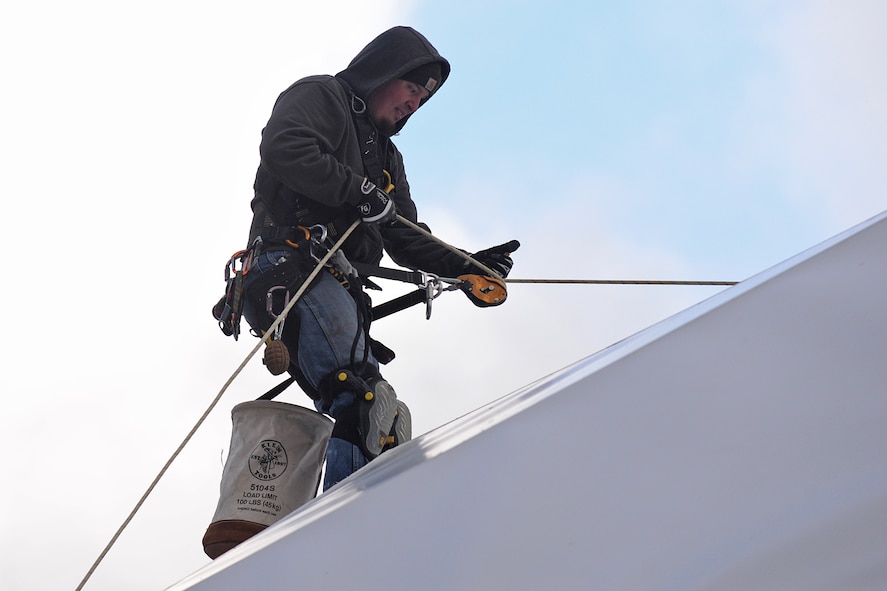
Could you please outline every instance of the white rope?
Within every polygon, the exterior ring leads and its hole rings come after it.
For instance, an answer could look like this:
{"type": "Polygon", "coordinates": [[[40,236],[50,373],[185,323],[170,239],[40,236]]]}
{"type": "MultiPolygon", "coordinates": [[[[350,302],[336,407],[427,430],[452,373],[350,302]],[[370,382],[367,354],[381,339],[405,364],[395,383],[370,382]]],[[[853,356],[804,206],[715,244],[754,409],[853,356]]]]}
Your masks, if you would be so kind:
{"type": "Polygon", "coordinates": [[[218,403],[231,384],[255,355],[263,344],[267,342],[270,337],[311,283],[334,254],[359,224],[361,220],[357,220],[351,225],[329,251],[318,263],[285,308],[234,372],[228,379],[194,426],[165,464],[101,553],[78,586],[75,591],[80,591],[84,586],[112,547],[177,457],[181,452],[218,403]]]}

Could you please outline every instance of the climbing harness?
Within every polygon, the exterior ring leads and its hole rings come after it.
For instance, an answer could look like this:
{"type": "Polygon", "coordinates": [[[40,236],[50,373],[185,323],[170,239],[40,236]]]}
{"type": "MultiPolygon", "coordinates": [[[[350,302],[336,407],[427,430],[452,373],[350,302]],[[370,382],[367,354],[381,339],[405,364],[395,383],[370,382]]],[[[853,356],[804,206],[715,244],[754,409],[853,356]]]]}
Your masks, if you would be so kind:
{"type": "MultiPolygon", "coordinates": [[[[224,334],[238,339],[246,292],[261,292],[258,298],[259,302],[272,321],[276,319],[291,299],[291,292],[301,285],[313,265],[319,262],[330,250],[327,228],[321,224],[309,227],[271,226],[263,228],[248,250],[237,251],[226,264],[224,273],[226,284],[225,294],[213,308],[212,312],[224,334]],[[256,278],[248,274],[252,263],[263,251],[282,249],[289,253],[272,269],[256,278]]],[[[349,266],[342,252],[337,249],[333,254],[332,262],[325,262],[323,266],[335,275],[341,282],[346,283],[349,266]]],[[[278,339],[283,329],[283,319],[272,337],[278,339]]]]}

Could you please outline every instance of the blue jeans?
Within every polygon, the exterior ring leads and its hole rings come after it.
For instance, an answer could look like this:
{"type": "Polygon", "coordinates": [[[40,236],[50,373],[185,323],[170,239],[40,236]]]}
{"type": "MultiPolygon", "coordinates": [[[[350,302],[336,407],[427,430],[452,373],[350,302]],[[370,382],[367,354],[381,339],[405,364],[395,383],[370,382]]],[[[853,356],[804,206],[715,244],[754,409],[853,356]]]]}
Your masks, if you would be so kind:
{"type": "MultiPolygon", "coordinates": [[[[353,298],[331,273],[322,271],[310,289],[305,292],[296,303],[290,313],[298,318],[299,331],[296,336],[289,335],[284,328],[284,342],[288,344],[287,337],[297,339],[297,363],[308,382],[316,389],[321,380],[336,370],[349,365],[355,339],[360,333],[355,352],[355,359],[362,360],[366,346],[365,336],[358,323],[357,306],[353,298]]],[[[327,451],[324,491],[368,463],[360,448],[348,441],[334,437],[330,440],[327,451]]],[[[355,402],[355,394],[349,391],[338,393],[331,401],[316,400],[315,405],[318,411],[328,415],[335,419],[347,408],[355,402]]],[[[278,265],[282,256],[300,256],[287,251],[268,251],[253,261],[250,273],[260,274],[278,265]]],[[[267,312],[246,307],[243,315],[254,328],[258,325],[252,315],[267,312]]],[[[378,364],[371,351],[367,351],[367,362],[378,369],[378,364]]],[[[243,288],[250,286],[247,280],[243,288]]]]}

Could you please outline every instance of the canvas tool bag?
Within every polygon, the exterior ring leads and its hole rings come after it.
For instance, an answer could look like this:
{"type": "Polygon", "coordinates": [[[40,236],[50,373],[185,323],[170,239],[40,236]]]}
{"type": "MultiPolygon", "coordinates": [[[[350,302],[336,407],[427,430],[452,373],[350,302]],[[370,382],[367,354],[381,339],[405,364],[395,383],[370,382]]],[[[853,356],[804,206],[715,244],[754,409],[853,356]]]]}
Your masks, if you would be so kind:
{"type": "Polygon", "coordinates": [[[229,453],[222,475],[219,500],[213,519],[204,536],[203,543],[205,553],[214,559],[287,515],[316,496],[328,442],[333,428],[333,422],[322,414],[301,406],[266,400],[240,403],[232,409],[232,435],[229,453]]]}

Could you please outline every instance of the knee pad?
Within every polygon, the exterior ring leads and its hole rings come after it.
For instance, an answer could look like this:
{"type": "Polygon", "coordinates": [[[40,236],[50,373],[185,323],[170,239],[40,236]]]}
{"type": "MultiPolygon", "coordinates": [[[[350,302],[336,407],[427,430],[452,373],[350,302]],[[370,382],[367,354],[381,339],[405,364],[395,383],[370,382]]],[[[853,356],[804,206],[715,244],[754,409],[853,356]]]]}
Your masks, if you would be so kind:
{"type": "Polygon", "coordinates": [[[345,367],[335,370],[321,379],[318,384],[316,390],[318,399],[323,401],[329,406],[339,393],[346,392],[351,392],[358,398],[372,398],[373,393],[371,384],[382,379],[380,374],[375,367],[367,364],[355,371],[352,367],[345,367]]]}

